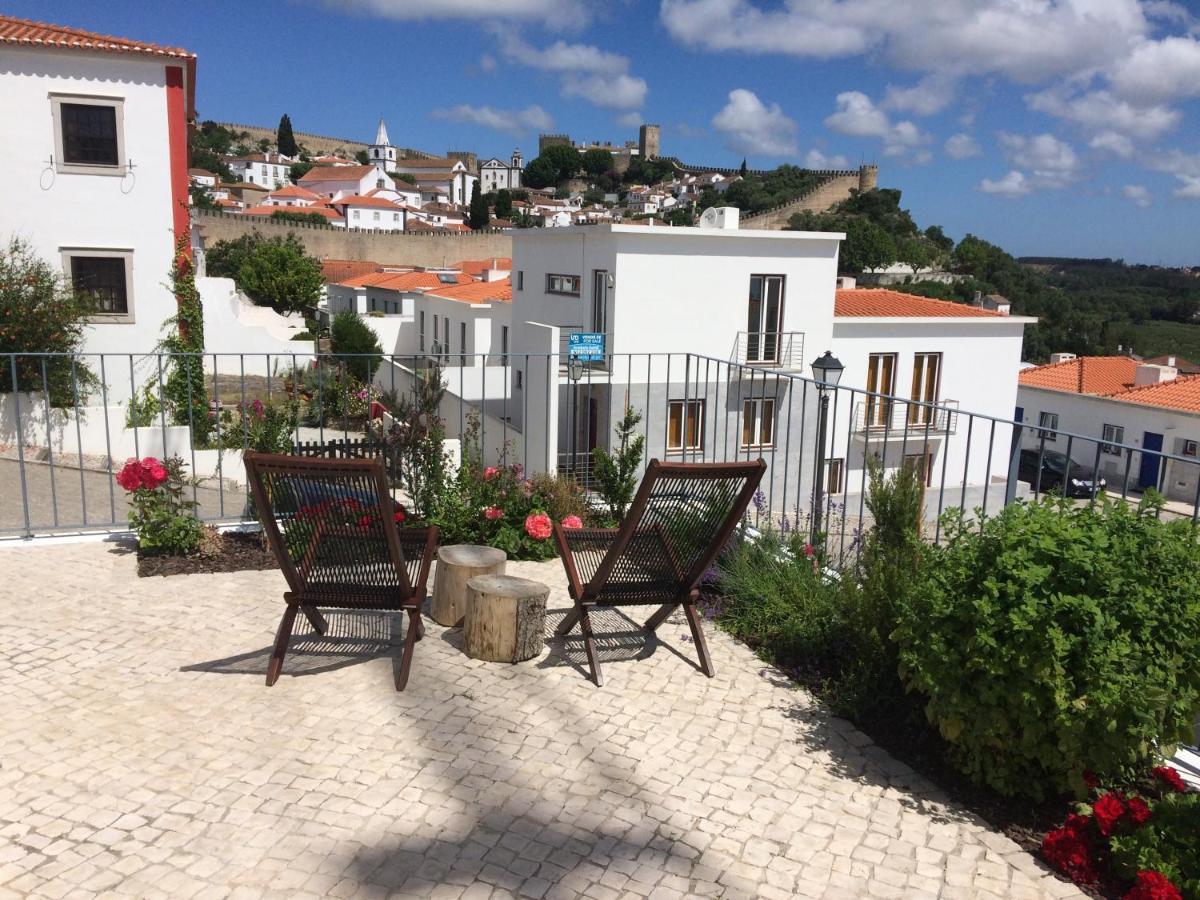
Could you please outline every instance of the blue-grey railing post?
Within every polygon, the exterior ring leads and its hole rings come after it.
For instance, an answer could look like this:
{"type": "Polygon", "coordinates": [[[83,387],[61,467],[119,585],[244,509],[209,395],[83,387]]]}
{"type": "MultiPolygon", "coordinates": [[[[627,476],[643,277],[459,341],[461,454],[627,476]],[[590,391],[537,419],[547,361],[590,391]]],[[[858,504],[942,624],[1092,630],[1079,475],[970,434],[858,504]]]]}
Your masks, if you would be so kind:
{"type": "Polygon", "coordinates": [[[813,496],[811,542],[815,548],[820,538],[820,532],[822,525],[822,499],[824,467],[824,456],[826,440],[827,418],[829,401],[827,389],[821,384],[819,391],[818,435],[815,450],[815,472],[813,496]]]}
{"type": "Polygon", "coordinates": [[[1013,427],[1010,443],[1009,460],[1005,491],[1004,506],[1011,505],[1016,499],[1016,495],[1019,471],[1020,454],[1022,441],[1022,426],[1024,411],[1022,407],[1015,410],[1014,422],[1018,423],[1013,427]]]}
{"type": "Polygon", "coordinates": [[[17,448],[25,535],[31,538],[33,535],[30,518],[28,492],[25,470],[24,437],[21,414],[21,408],[17,369],[17,354],[13,353],[10,357],[10,365],[14,404],[17,448]]]}

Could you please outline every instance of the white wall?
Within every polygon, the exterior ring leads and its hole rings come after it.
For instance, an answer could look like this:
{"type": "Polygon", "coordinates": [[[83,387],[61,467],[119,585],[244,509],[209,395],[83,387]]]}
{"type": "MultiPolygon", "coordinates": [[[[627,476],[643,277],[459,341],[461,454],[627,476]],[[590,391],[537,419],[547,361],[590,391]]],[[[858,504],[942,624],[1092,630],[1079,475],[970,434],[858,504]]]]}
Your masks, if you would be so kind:
{"type": "Polygon", "coordinates": [[[57,269],[61,267],[61,247],[132,250],[131,323],[100,323],[87,328],[85,351],[125,353],[151,350],[163,334],[163,321],[175,313],[175,300],[164,286],[172,263],[174,239],[165,72],[166,63],[127,55],[34,50],[7,46],[0,55],[0,95],[3,99],[3,125],[0,129],[0,164],[7,175],[4,200],[0,207],[0,241],[16,235],[30,240],[35,252],[57,269]],[[120,176],[57,173],[47,160],[61,156],[55,145],[49,93],[74,93],[123,99],[124,155],[135,164],[132,173],[120,176]]]}
{"type": "Polygon", "coordinates": [[[291,341],[289,335],[304,331],[304,320],[301,314],[280,315],[270,308],[256,306],[238,292],[232,278],[200,277],[195,280],[203,303],[205,334],[205,349],[207,353],[224,354],[311,354],[313,347],[312,342],[291,341]]]}
{"type": "Polygon", "coordinates": [[[403,231],[405,227],[405,212],[398,208],[390,210],[374,207],[358,207],[349,206],[345,209],[346,227],[353,228],[371,229],[385,231],[403,231]],[[378,214],[378,220],[374,217],[378,214]]]}

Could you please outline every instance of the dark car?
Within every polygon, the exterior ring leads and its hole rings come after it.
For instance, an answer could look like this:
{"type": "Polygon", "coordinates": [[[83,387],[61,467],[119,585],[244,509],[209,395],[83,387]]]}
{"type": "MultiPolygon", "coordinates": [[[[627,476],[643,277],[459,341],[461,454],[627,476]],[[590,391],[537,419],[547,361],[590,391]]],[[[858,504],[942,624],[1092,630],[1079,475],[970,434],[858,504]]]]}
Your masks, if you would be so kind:
{"type": "Polygon", "coordinates": [[[1106,481],[1102,476],[1098,477],[1092,467],[1069,459],[1065,454],[1054,450],[1025,449],[1020,452],[1018,479],[1029,483],[1038,492],[1056,491],[1066,497],[1075,498],[1089,498],[1106,488],[1106,481]]]}

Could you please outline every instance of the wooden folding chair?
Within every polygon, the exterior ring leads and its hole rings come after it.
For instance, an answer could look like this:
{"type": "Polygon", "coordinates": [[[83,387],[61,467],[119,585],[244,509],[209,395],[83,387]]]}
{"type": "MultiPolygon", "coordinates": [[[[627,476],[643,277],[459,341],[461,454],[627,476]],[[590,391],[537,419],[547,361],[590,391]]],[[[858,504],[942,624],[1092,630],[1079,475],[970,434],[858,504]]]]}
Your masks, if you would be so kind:
{"type": "Polygon", "coordinates": [[[425,634],[420,613],[431,563],[437,546],[437,528],[419,529],[399,528],[396,519],[397,506],[390,493],[382,461],[313,459],[248,451],[243,455],[254,503],[269,544],[287,580],[286,608],[278,629],[265,683],[271,687],[280,676],[296,613],[302,611],[318,634],[326,634],[326,623],[318,608],[407,611],[409,620],[395,689],[403,690],[407,684],[415,643],[425,634]]]}
{"type": "Polygon", "coordinates": [[[696,608],[699,581],[731,536],[756,491],[767,465],[762,461],[731,463],[665,463],[652,459],[626,517],[618,529],[566,529],[555,523],[554,532],[575,606],[558,628],[558,636],[566,635],[579,622],[593,679],[598,686],[603,684],[589,612],[592,608],[638,605],[660,605],[643,627],[651,633],[679,606],[683,606],[704,674],[712,678],[714,672],[696,608]]]}

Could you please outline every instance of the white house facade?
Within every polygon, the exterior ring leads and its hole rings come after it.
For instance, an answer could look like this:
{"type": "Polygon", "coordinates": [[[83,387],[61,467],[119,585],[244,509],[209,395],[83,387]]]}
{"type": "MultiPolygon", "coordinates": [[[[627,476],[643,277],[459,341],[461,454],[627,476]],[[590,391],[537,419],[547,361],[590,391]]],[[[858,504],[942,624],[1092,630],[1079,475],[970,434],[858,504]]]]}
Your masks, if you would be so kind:
{"type": "Polygon", "coordinates": [[[479,172],[482,192],[486,193],[506,189],[517,189],[521,187],[523,170],[523,160],[519,149],[515,149],[508,163],[495,157],[480,163],[479,172]]]}
{"type": "Polygon", "coordinates": [[[365,195],[374,189],[394,189],[395,183],[392,178],[372,165],[356,165],[354,166],[325,166],[312,168],[301,177],[298,183],[301,187],[329,199],[335,199],[343,195],[365,195]]]}
{"type": "Polygon", "coordinates": [[[266,186],[270,189],[276,189],[291,183],[290,170],[293,160],[275,152],[264,152],[236,158],[227,162],[237,181],[266,186]]]}

